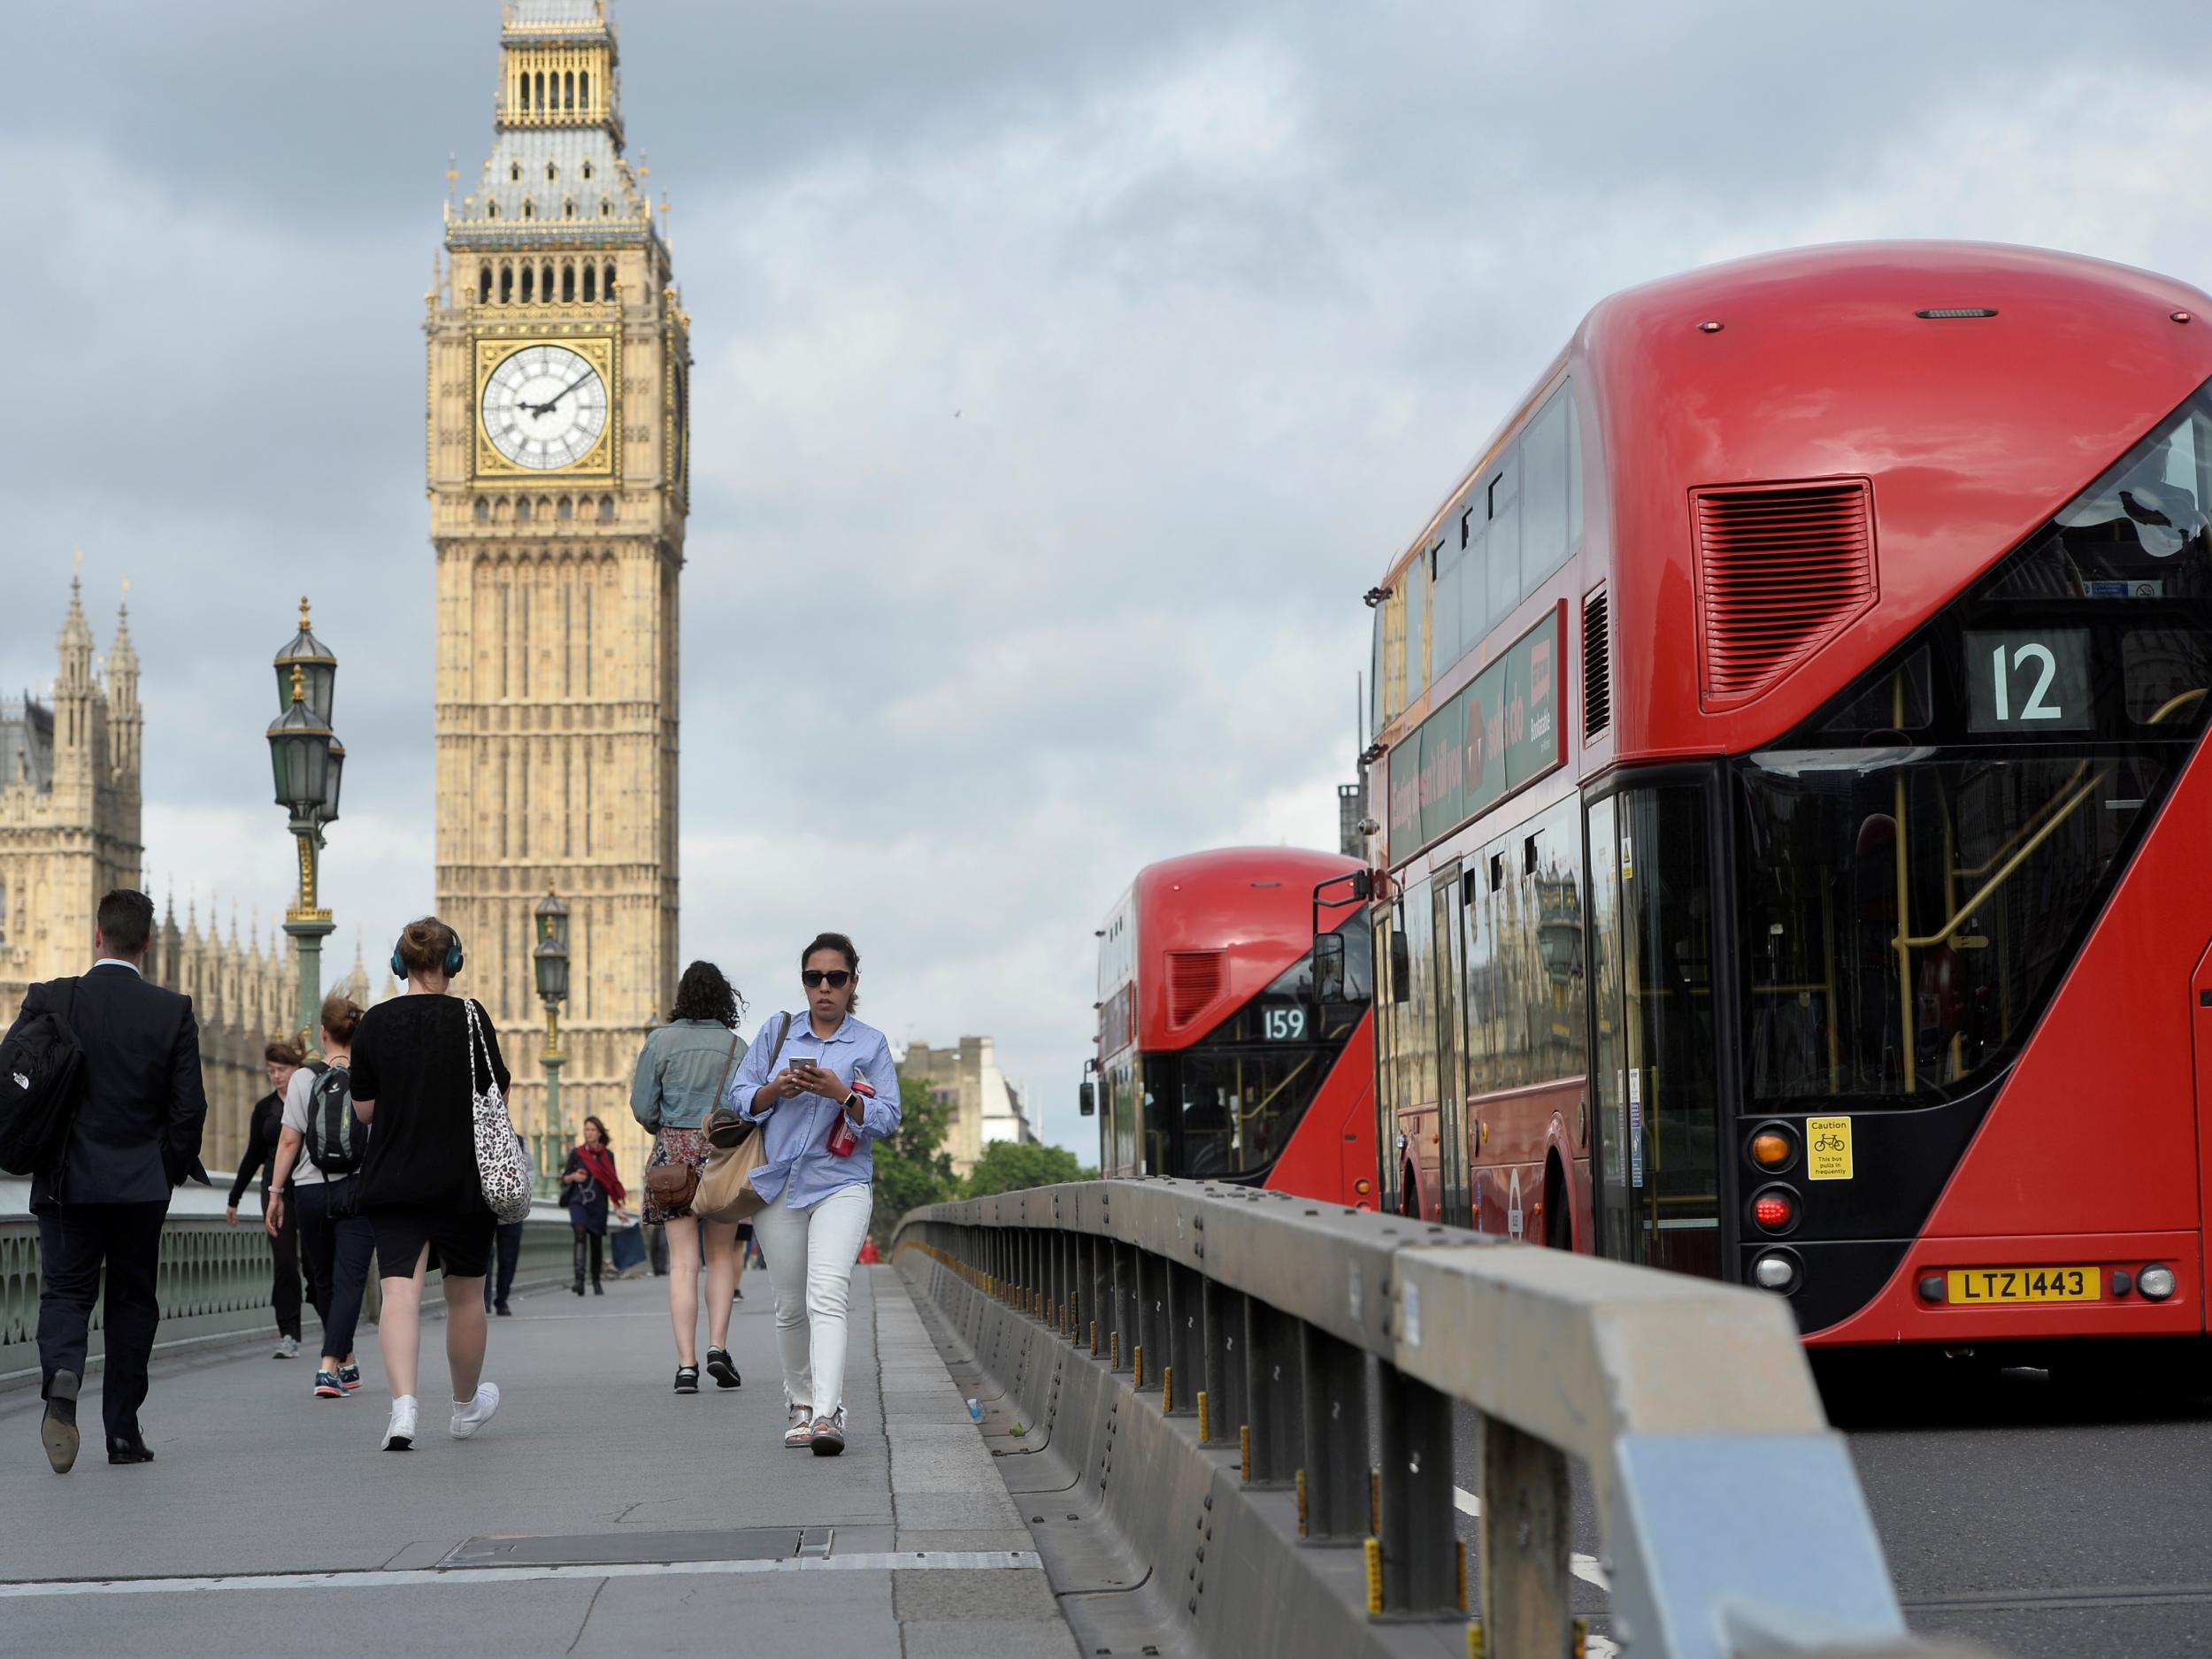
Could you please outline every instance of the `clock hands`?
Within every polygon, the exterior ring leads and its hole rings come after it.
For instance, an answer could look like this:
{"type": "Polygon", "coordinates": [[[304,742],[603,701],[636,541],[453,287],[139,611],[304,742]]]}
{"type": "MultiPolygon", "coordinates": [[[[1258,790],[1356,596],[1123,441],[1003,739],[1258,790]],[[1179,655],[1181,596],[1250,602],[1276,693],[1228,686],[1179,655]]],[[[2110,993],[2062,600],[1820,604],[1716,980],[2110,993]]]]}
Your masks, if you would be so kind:
{"type": "Polygon", "coordinates": [[[595,377],[588,371],[564,387],[549,399],[541,403],[519,403],[518,407],[534,416],[541,416],[550,413],[556,405],[569,393],[587,380],[595,377]]]}

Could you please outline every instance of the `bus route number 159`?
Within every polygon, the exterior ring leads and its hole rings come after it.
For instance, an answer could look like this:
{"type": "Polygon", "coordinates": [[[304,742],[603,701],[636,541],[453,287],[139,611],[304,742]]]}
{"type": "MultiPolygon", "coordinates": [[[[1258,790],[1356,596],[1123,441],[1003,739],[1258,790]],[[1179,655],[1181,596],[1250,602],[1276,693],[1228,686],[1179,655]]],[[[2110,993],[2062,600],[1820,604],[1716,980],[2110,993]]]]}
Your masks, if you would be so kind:
{"type": "Polygon", "coordinates": [[[1308,1012],[1304,1008],[1294,1005],[1268,1007],[1263,1011],[1263,1033],[1265,1040],[1272,1041],[1296,1041],[1306,1038],[1308,1024],[1308,1012]]]}

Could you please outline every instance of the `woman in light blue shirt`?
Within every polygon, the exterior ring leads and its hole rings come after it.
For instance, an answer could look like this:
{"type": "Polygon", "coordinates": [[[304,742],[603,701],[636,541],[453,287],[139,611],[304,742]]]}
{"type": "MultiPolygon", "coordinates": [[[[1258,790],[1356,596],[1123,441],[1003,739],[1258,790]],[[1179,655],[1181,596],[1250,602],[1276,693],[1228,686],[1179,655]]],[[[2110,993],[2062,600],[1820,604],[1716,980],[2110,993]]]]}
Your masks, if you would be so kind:
{"type": "Polygon", "coordinates": [[[803,1019],[780,1013],[761,1028],[728,1088],[729,1103],[764,1135],[763,1161],[749,1179],[764,1202],[754,1222],[775,1293],[777,1325],[787,1410],[785,1445],[834,1456],[845,1448],[847,1417],[841,1402],[850,1280],[872,1209],[872,1143],[897,1132],[902,1115],[895,1068],[884,1033],[851,1017],[857,998],[858,956],[849,938],[824,932],[801,955],[809,1010],[803,1019]]]}
{"type": "Polygon", "coordinates": [[[675,1394],[697,1394],[700,1382],[695,1348],[701,1267],[705,1269],[709,1342],[705,1364],[720,1389],[736,1389],[742,1380],[727,1350],[727,1333],[741,1266],[735,1246],[738,1224],[705,1221],[687,1203],[670,1208],[652,1189],[652,1169],[678,1164],[703,1172],[710,1151],[703,1125],[747,1050],[736,1032],[743,1004],[718,966],[702,959],[685,969],[667,1024],[649,1033],[637,1064],[631,1100],[634,1117],[656,1137],[648,1162],[643,1203],[645,1224],[664,1225],[669,1248],[669,1301],[679,1365],[673,1386],[675,1394]]]}

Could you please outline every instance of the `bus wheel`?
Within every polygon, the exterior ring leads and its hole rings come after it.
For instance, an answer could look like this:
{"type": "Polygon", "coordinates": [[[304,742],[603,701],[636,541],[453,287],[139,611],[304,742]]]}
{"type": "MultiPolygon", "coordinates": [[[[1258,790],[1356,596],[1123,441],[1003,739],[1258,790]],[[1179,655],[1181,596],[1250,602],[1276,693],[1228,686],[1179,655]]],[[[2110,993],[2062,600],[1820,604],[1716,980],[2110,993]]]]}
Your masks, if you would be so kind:
{"type": "Polygon", "coordinates": [[[1568,1251],[1573,1248],[1571,1209],[1559,1164],[1555,1160],[1548,1162],[1545,1188],[1545,1242],[1548,1248],[1568,1251]]]}

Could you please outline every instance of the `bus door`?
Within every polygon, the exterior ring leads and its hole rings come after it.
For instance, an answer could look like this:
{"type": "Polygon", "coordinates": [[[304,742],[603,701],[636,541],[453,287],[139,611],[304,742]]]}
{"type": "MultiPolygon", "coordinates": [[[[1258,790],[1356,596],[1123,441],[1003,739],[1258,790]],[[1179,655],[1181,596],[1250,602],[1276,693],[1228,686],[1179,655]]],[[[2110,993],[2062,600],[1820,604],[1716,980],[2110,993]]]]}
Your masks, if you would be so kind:
{"type": "Polygon", "coordinates": [[[1702,785],[1687,782],[1624,790],[1588,808],[1593,1095],[1598,1118],[1596,1198],[1598,1249],[1614,1258],[1713,1277],[1721,1271],[1720,1156],[1712,852],[1708,795],[1702,785]]]}
{"type": "Polygon", "coordinates": [[[1470,1201],[1467,1090],[1463,1040],[1464,1032],[1463,899],[1459,868],[1455,864],[1432,877],[1432,970],[1435,1051],[1438,1062],[1440,1218],[1446,1225],[1463,1227],[1472,1225],[1470,1201]]]}

